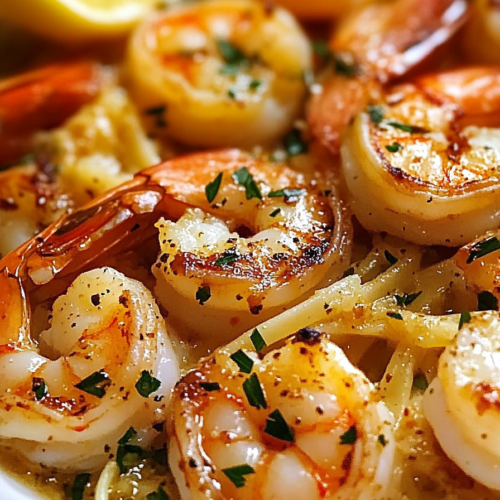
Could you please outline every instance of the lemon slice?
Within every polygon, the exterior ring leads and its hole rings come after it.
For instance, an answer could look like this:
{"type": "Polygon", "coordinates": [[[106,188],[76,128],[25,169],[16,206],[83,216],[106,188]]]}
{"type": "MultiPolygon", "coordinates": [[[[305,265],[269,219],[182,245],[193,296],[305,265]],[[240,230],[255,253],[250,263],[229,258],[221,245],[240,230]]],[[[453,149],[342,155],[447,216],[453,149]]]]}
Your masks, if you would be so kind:
{"type": "Polygon", "coordinates": [[[123,35],[137,22],[149,12],[156,5],[158,0],[0,0],[0,16],[13,23],[46,37],[59,41],[75,43],[110,37],[123,35]]]}

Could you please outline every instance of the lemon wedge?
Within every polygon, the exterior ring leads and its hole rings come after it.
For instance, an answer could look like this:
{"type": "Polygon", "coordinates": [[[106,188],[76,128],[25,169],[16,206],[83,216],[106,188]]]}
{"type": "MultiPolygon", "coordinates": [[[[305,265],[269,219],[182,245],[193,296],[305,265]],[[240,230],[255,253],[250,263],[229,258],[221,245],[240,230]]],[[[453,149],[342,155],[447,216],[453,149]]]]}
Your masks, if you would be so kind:
{"type": "Polygon", "coordinates": [[[0,0],[0,18],[48,38],[58,41],[74,43],[85,42],[102,38],[114,37],[126,34],[128,30],[158,4],[158,0],[0,0]]]}

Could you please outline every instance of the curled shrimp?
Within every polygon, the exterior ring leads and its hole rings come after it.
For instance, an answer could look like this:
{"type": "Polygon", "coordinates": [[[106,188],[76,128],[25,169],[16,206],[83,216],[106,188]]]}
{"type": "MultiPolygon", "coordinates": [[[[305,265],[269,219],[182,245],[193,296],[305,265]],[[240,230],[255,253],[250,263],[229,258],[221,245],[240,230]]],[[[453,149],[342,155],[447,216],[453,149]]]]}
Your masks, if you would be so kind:
{"type": "Polygon", "coordinates": [[[468,67],[419,77],[413,83],[398,85],[388,90],[379,104],[359,114],[347,131],[342,149],[343,166],[347,184],[353,200],[352,208],[361,223],[370,230],[386,232],[420,244],[457,246],[471,241],[478,235],[498,226],[500,214],[497,207],[500,193],[497,166],[500,160],[500,128],[500,110],[500,67],[468,67]]]}
{"type": "Polygon", "coordinates": [[[30,149],[32,135],[35,131],[56,127],[78,110],[81,106],[89,102],[97,95],[107,79],[103,68],[96,63],[88,61],[54,64],[9,78],[0,82],[0,164],[15,162],[30,149]]]}
{"type": "Polygon", "coordinates": [[[371,101],[376,100],[382,91],[381,85],[405,74],[428,59],[442,45],[452,37],[467,19],[468,8],[466,0],[395,0],[390,2],[381,1],[373,3],[348,15],[338,26],[329,43],[329,47],[335,58],[335,72],[328,71],[320,77],[321,88],[314,91],[308,106],[308,120],[312,134],[335,154],[339,152],[343,132],[354,116],[371,101]]]}
{"type": "Polygon", "coordinates": [[[137,29],[130,42],[127,60],[129,86],[136,102],[150,115],[153,132],[157,135],[167,135],[189,145],[216,147],[232,145],[248,147],[274,141],[287,131],[300,111],[306,91],[303,75],[311,66],[311,53],[307,39],[291,15],[279,7],[268,8],[261,2],[250,0],[237,1],[215,0],[172,9],[147,21],[137,29]]]}
{"type": "Polygon", "coordinates": [[[238,149],[190,156],[165,163],[162,172],[162,183],[173,198],[195,207],[189,210],[177,221],[163,220],[159,222],[161,252],[153,271],[157,279],[157,295],[169,313],[169,318],[209,337],[219,339],[223,332],[233,335],[234,326],[243,331],[309,295],[326,278],[337,279],[349,262],[349,246],[350,222],[333,186],[323,185],[314,179],[283,164],[271,164],[263,159],[254,158],[238,149]],[[213,198],[207,199],[209,188],[218,179],[219,184],[213,198]]]}
{"type": "Polygon", "coordinates": [[[272,499],[276,498],[303,499],[387,499],[395,447],[391,426],[392,418],[383,403],[375,401],[373,387],[363,374],[351,365],[342,350],[317,331],[306,328],[291,337],[280,347],[270,349],[264,356],[248,351],[240,351],[236,354],[223,350],[184,377],[176,387],[173,403],[173,434],[170,442],[169,461],[183,499],[272,499]]]}
{"type": "Polygon", "coordinates": [[[498,352],[500,348],[500,319],[497,312],[487,312],[464,323],[451,345],[446,348],[440,359],[438,376],[429,387],[424,398],[424,411],[444,452],[468,475],[491,489],[500,490],[500,480],[498,474],[500,463],[500,446],[498,428],[500,417],[499,411],[500,391],[498,384],[500,374],[498,360],[498,352]]]}

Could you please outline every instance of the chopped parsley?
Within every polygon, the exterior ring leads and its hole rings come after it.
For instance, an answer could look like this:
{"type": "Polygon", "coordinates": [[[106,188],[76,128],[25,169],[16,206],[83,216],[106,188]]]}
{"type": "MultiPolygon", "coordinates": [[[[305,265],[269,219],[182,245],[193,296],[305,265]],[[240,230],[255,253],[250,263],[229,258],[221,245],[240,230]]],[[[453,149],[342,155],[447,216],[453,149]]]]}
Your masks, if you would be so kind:
{"type": "Polygon", "coordinates": [[[402,145],[397,142],[393,142],[392,144],[388,145],[385,146],[385,147],[389,152],[394,153],[398,152],[401,148],[402,150],[402,145]]]}
{"type": "Polygon", "coordinates": [[[384,256],[391,266],[397,263],[398,262],[398,258],[397,258],[393,255],[387,250],[384,251],[384,256]]]}
{"type": "Polygon", "coordinates": [[[202,305],[210,299],[211,295],[211,290],[209,286],[200,286],[196,292],[195,297],[201,306],[202,305]]]}
{"type": "Polygon", "coordinates": [[[399,320],[403,320],[403,318],[400,313],[396,312],[388,312],[386,313],[388,317],[399,320]]]}
{"type": "Polygon", "coordinates": [[[48,394],[48,391],[45,382],[43,378],[35,377],[33,377],[32,382],[32,391],[34,392],[36,400],[40,401],[41,400],[45,398],[48,394]]]}
{"type": "Polygon", "coordinates": [[[282,209],[278,208],[276,209],[272,212],[270,213],[270,217],[274,217],[273,218],[277,216],[281,211],[281,210],[282,209]]]}
{"type": "Polygon", "coordinates": [[[134,466],[144,458],[148,455],[146,453],[139,445],[130,444],[120,444],[117,449],[116,458],[116,462],[119,468],[120,474],[125,474],[129,468],[134,466]]]}
{"type": "Polygon", "coordinates": [[[334,56],[334,70],[336,74],[347,77],[348,78],[352,78],[358,75],[360,71],[359,67],[355,64],[350,63],[341,57],[337,56],[334,56]]]}
{"type": "Polygon", "coordinates": [[[287,442],[295,443],[295,435],[293,430],[287,423],[280,411],[277,409],[271,413],[266,421],[264,432],[269,435],[277,439],[287,442]]]}
{"type": "Polygon", "coordinates": [[[236,182],[245,187],[245,192],[247,200],[254,198],[261,200],[262,199],[262,195],[259,189],[252,176],[246,167],[242,167],[233,173],[233,178],[236,182]]]}
{"type": "Polygon", "coordinates": [[[416,375],[415,375],[413,379],[413,387],[418,390],[423,391],[425,391],[429,385],[427,379],[424,374],[420,373],[416,375]]]}
{"type": "Polygon", "coordinates": [[[216,43],[219,53],[225,63],[220,69],[220,73],[231,76],[235,76],[242,67],[248,65],[249,61],[246,55],[237,47],[226,39],[217,39],[216,43]]]}
{"type": "Polygon", "coordinates": [[[285,136],[284,141],[284,146],[288,156],[294,156],[307,153],[308,151],[308,144],[302,139],[300,131],[298,129],[294,129],[285,136]]]}
{"type": "Polygon", "coordinates": [[[254,474],[255,472],[253,468],[247,464],[242,464],[244,465],[240,465],[222,469],[222,471],[234,485],[238,488],[240,488],[244,486],[246,482],[245,476],[250,474],[254,474]]]}
{"type": "Polygon", "coordinates": [[[407,294],[405,293],[401,296],[397,294],[395,296],[397,303],[398,306],[406,307],[407,306],[414,302],[422,293],[422,291],[411,294],[407,294]]]}
{"type": "Polygon", "coordinates": [[[168,495],[162,487],[163,486],[159,485],[157,490],[146,495],[146,500],[169,500],[169,496],[168,495]]]}
{"type": "Polygon", "coordinates": [[[252,90],[257,90],[262,84],[262,80],[252,79],[249,84],[249,89],[252,90]]]}
{"type": "Polygon", "coordinates": [[[147,370],[142,370],[140,378],[135,385],[137,392],[143,397],[148,398],[151,394],[159,389],[161,385],[161,381],[152,376],[147,370]]]}
{"type": "Polygon", "coordinates": [[[106,389],[111,383],[108,374],[103,370],[99,370],[101,371],[95,372],[75,385],[75,388],[99,398],[101,398],[105,395],[106,389]]]}
{"type": "Polygon", "coordinates": [[[241,372],[248,374],[250,374],[252,370],[253,366],[253,361],[245,352],[240,349],[231,355],[230,357],[238,366],[241,372]]]}
{"type": "Polygon", "coordinates": [[[256,373],[253,373],[243,384],[243,389],[250,405],[258,409],[266,409],[267,405],[261,384],[256,373]]]}
{"type": "Polygon", "coordinates": [[[205,191],[206,197],[209,203],[213,202],[220,188],[221,183],[223,175],[221,171],[212,182],[208,183],[206,187],[205,186],[205,191]]]}
{"type": "Polygon", "coordinates": [[[375,124],[378,125],[381,123],[384,117],[383,111],[383,107],[381,106],[372,105],[368,106],[367,111],[370,116],[371,121],[375,124]]]}
{"type": "Polygon", "coordinates": [[[282,189],[280,190],[272,191],[267,195],[272,198],[284,197],[285,202],[293,201],[297,201],[300,197],[306,194],[306,189],[282,189]]]}
{"type": "Polygon", "coordinates": [[[79,473],[75,478],[72,486],[71,493],[71,500],[82,500],[85,489],[89,483],[91,475],[90,473],[79,473]]]}
{"type": "Polygon", "coordinates": [[[490,291],[484,291],[479,293],[477,297],[478,299],[478,311],[498,310],[498,300],[490,291]]]}
{"type": "Polygon", "coordinates": [[[411,134],[424,133],[427,131],[421,127],[407,124],[395,120],[391,120],[386,123],[391,126],[393,126],[392,127],[411,134]]]}
{"type": "Polygon", "coordinates": [[[330,58],[331,54],[326,40],[314,40],[312,43],[312,49],[314,53],[315,54],[319,57],[325,61],[326,61],[330,58]]]}
{"type": "Polygon", "coordinates": [[[200,382],[200,387],[202,387],[205,391],[210,392],[219,391],[220,389],[220,384],[215,382],[200,382]]]}
{"type": "Polygon", "coordinates": [[[220,257],[215,261],[215,265],[220,266],[228,265],[233,263],[241,258],[240,254],[234,249],[230,249],[223,253],[221,257],[220,257]]]}
{"type": "Polygon", "coordinates": [[[265,341],[260,333],[257,328],[255,328],[250,336],[250,339],[254,347],[259,354],[267,345],[265,341]]]}
{"type": "Polygon", "coordinates": [[[484,257],[490,253],[500,249],[500,240],[496,237],[491,237],[481,242],[479,242],[472,246],[468,257],[466,263],[469,264],[475,260],[484,257]]]}
{"type": "Polygon", "coordinates": [[[381,434],[378,437],[378,441],[384,448],[387,444],[387,441],[385,437],[385,435],[381,434]]]}
{"type": "Polygon", "coordinates": [[[133,427],[129,427],[129,428],[126,432],[118,441],[118,445],[123,445],[129,443],[131,439],[135,438],[137,436],[137,432],[133,427]]]}
{"type": "Polygon", "coordinates": [[[230,99],[235,100],[236,98],[236,91],[232,88],[228,90],[227,94],[230,99]]]}
{"type": "Polygon", "coordinates": [[[470,312],[462,312],[460,316],[459,324],[458,326],[458,330],[461,330],[464,324],[469,323],[471,319],[471,315],[470,312]]]}
{"type": "Polygon", "coordinates": [[[340,444],[343,445],[353,445],[356,441],[358,436],[357,433],[357,429],[353,424],[340,438],[340,444]]]}

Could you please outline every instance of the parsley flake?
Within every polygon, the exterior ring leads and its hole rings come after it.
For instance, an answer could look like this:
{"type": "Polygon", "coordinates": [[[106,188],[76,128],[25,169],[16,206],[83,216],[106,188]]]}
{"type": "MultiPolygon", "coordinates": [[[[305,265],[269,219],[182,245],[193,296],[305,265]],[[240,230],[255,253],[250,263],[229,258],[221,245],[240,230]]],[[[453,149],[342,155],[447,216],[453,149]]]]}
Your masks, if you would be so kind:
{"type": "Polygon", "coordinates": [[[300,131],[298,129],[294,129],[285,136],[284,141],[284,146],[289,156],[294,156],[307,153],[308,151],[308,144],[302,139],[300,131]]]}
{"type": "Polygon", "coordinates": [[[384,117],[383,110],[382,106],[381,106],[372,105],[368,106],[367,111],[370,116],[371,121],[375,124],[378,125],[381,123],[384,117]]]}
{"type": "Polygon", "coordinates": [[[240,488],[244,486],[246,482],[245,476],[250,474],[254,474],[255,472],[253,468],[247,464],[242,464],[244,465],[240,465],[228,468],[222,469],[222,471],[234,485],[238,488],[240,488]]]}
{"type": "Polygon", "coordinates": [[[360,71],[358,66],[354,64],[348,62],[343,58],[338,56],[334,56],[334,70],[336,74],[347,77],[348,78],[352,78],[358,75],[360,71]]]}
{"type": "Polygon", "coordinates": [[[388,125],[392,126],[392,127],[411,134],[425,133],[427,130],[421,127],[407,124],[394,120],[392,120],[387,122],[388,125]]]}
{"type": "Polygon", "coordinates": [[[148,398],[151,394],[159,389],[161,385],[161,381],[152,376],[147,370],[142,370],[140,378],[135,385],[137,392],[143,397],[148,398]]]}
{"type": "Polygon", "coordinates": [[[415,375],[413,379],[413,387],[418,390],[422,391],[426,390],[429,384],[424,374],[420,373],[416,375],[415,375]]]}
{"type": "Polygon", "coordinates": [[[264,432],[269,435],[277,439],[287,442],[295,443],[295,435],[293,430],[287,423],[280,411],[277,409],[271,413],[266,421],[264,432]]]}
{"type": "Polygon", "coordinates": [[[387,312],[386,315],[391,318],[399,320],[403,320],[403,318],[400,313],[396,312],[387,312]]]}
{"type": "Polygon", "coordinates": [[[353,424],[340,438],[340,444],[343,445],[353,445],[356,441],[358,436],[357,433],[357,429],[353,424]]]}
{"type": "Polygon", "coordinates": [[[215,382],[200,382],[200,387],[202,387],[205,391],[210,392],[212,392],[220,390],[220,384],[215,382]]]}
{"type": "Polygon", "coordinates": [[[498,300],[490,291],[484,291],[479,293],[477,297],[478,299],[478,311],[498,310],[498,300]]]}
{"type": "Polygon", "coordinates": [[[250,374],[252,370],[253,366],[253,361],[245,352],[240,349],[231,355],[230,357],[238,366],[241,372],[248,374],[250,374]]]}
{"type": "Polygon", "coordinates": [[[32,382],[32,391],[34,392],[36,400],[40,401],[41,400],[45,398],[48,394],[48,391],[45,382],[43,378],[35,377],[33,377],[32,382]]]}
{"type": "Polygon", "coordinates": [[[206,197],[209,203],[213,202],[220,188],[221,183],[223,175],[221,171],[212,182],[208,183],[206,187],[205,186],[205,191],[206,197]]]}
{"type": "Polygon", "coordinates": [[[254,347],[259,354],[267,345],[265,341],[260,333],[257,328],[255,328],[250,336],[250,339],[254,347]]]}
{"type": "Polygon", "coordinates": [[[401,148],[402,150],[402,145],[397,142],[393,142],[392,144],[388,145],[385,146],[385,147],[389,152],[394,153],[398,152],[401,148]]]}
{"type": "Polygon", "coordinates": [[[76,476],[73,483],[71,491],[71,500],[82,500],[85,488],[88,486],[90,480],[91,474],[89,473],[81,473],[76,476]]]}
{"type": "Polygon", "coordinates": [[[398,306],[406,307],[407,306],[414,302],[422,293],[422,291],[411,294],[407,294],[405,293],[401,296],[397,294],[395,296],[397,303],[398,306]]]}
{"type": "Polygon", "coordinates": [[[236,182],[245,187],[245,192],[247,200],[254,198],[261,200],[262,199],[262,195],[259,189],[252,176],[246,167],[242,167],[233,173],[233,178],[236,182]]]}
{"type": "Polygon", "coordinates": [[[262,80],[252,79],[249,84],[249,89],[252,90],[257,90],[262,84],[262,80]]]}
{"type": "Polygon", "coordinates": [[[216,41],[217,48],[221,56],[226,63],[231,64],[238,65],[248,60],[243,52],[237,47],[228,40],[219,38],[216,41]]]}
{"type": "Polygon", "coordinates": [[[275,217],[282,211],[280,210],[282,209],[278,208],[276,209],[272,212],[270,213],[270,217],[276,218],[275,217]]]}
{"type": "Polygon", "coordinates": [[[120,474],[125,474],[129,468],[134,466],[148,455],[145,452],[140,446],[132,444],[126,444],[120,444],[117,449],[116,458],[116,462],[119,468],[120,474]]]}
{"type": "Polygon", "coordinates": [[[228,265],[233,263],[241,258],[241,254],[237,253],[235,249],[230,249],[223,253],[220,258],[215,261],[215,265],[220,266],[228,265]]]}
{"type": "Polygon", "coordinates": [[[306,189],[282,189],[280,190],[272,191],[267,195],[271,198],[285,197],[285,202],[293,202],[298,200],[302,196],[306,194],[306,189]]]}
{"type": "Polygon", "coordinates": [[[233,89],[229,89],[227,93],[228,97],[233,100],[235,100],[237,96],[236,95],[236,91],[233,89]]]}
{"type": "Polygon", "coordinates": [[[315,54],[326,62],[330,57],[331,55],[328,45],[326,40],[314,40],[312,43],[312,49],[314,53],[315,54]]]}
{"type": "Polygon", "coordinates": [[[99,398],[101,398],[105,395],[106,389],[111,383],[108,374],[103,370],[99,370],[101,371],[95,372],[75,385],[75,388],[99,398]]]}
{"type": "Polygon", "coordinates": [[[211,295],[211,291],[209,286],[200,286],[196,292],[195,297],[201,306],[202,305],[210,299],[211,295]]]}
{"type": "Polygon", "coordinates": [[[500,249],[500,240],[496,237],[491,237],[483,241],[479,242],[472,246],[468,257],[466,263],[469,264],[475,260],[484,257],[490,253],[500,249]]]}
{"type": "Polygon", "coordinates": [[[261,384],[256,373],[253,373],[243,384],[243,388],[248,401],[251,406],[260,409],[266,409],[267,405],[261,384]]]}
{"type": "Polygon", "coordinates": [[[459,324],[458,326],[458,330],[461,330],[464,324],[469,323],[471,319],[471,315],[470,312],[462,312],[460,316],[459,324]]]}
{"type": "Polygon", "coordinates": [[[159,485],[157,490],[146,495],[146,500],[169,500],[169,496],[168,495],[162,487],[163,486],[159,485]]]}
{"type": "Polygon", "coordinates": [[[118,445],[123,445],[129,443],[131,439],[132,439],[137,436],[137,432],[133,427],[129,427],[129,428],[126,432],[118,441],[118,445]]]}
{"type": "Polygon", "coordinates": [[[384,256],[391,266],[397,263],[398,262],[398,258],[397,258],[393,255],[387,250],[384,251],[384,256]]]}

